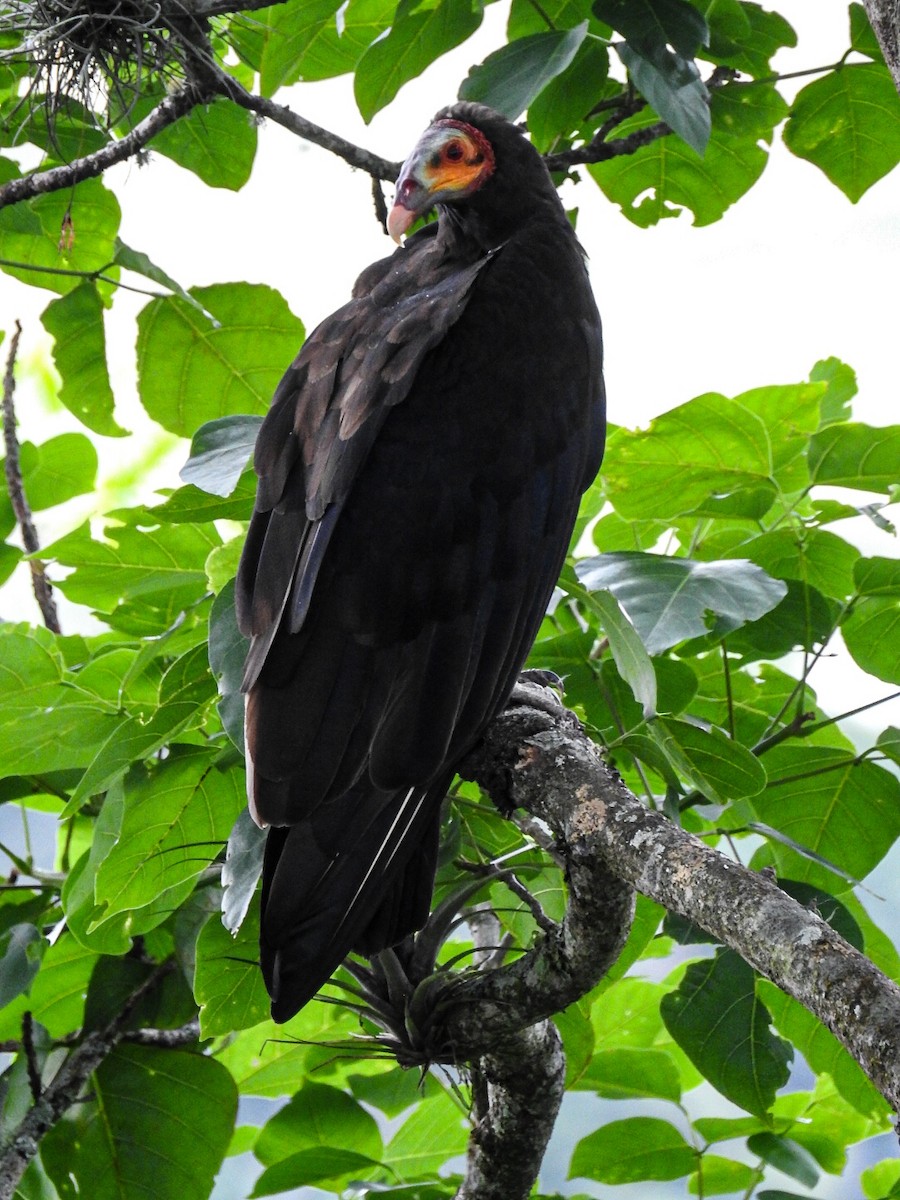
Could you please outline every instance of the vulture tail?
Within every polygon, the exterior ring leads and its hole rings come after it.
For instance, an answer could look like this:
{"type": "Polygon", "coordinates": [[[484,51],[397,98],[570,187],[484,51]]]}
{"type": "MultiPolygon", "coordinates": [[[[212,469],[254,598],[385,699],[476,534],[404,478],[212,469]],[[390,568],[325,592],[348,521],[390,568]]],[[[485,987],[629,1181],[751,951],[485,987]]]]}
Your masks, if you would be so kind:
{"type": "Polygon", "coordinates": [[[272,1001],[272,1019],[284,1023],[314,996],[352,949],[370,956],[423,926],[428,917],[437,858],[440,809],[451,777],[445,776],[429,786],[386,792],[361,784],[336,799],[323,804],[308,817],[290,827],[272,827],[268,834],[264,860],[260,939],[262,972],[272,1001]]]}

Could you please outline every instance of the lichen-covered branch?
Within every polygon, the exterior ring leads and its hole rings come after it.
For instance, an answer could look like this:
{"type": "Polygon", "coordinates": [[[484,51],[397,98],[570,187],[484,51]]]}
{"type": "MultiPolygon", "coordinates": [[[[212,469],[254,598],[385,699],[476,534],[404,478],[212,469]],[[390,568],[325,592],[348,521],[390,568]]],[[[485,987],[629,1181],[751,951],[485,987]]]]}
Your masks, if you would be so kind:
{"type": "MultiPolygon", "coordinates": [[[[20,529],[26,553],[34,555],[39,549],[39,542],[25,490],[22,475],[14,403],[15,378],[14,369],[22,327],[16,321],[4,372],[2,398],[2,423],[5,454],[4,465],[8,492],[12,509],[20,529]]],[[[43,563],[33,558],[30,563],[33,590],[47,628],[59,634],[61,629],[50,582],[46,575],[43,563]]]]}
{"type": "Polygon", "coordinates": [[[466,1174],[455,1200],[524,1200],[529,1196],[543,1159],[565,1090],[565,1061],[560,1036],[551,1021],[544,1021],[513,1036],[475,1064],[472,1072],[473,1130],[468,1144],[466,1174]]]}
{"type": "Polygon", "coordinates": [[[646,809],[599,758],[595,745],[567,719],[568,714],[512,706],[494,722],[478,751],[463,764],[464,775],[481,783],[504,805],[521,806],[556,829],[564,829],[566,857],[574,874],[613,874],[672,911],[681,914],[723,942],[810,1011],[840,1040],[893,1108],[900,1113],[900,1060],[897,1050],[900,1021],[900,988],[813,912],[799,905],[768,879],[745,868],[711,848],[658,813],[646,809]]]}
{"type": "Polygon", "coordinates": [[[900,93],[900,0],[864,0],[865,10],[897,89],[900,93]]]}

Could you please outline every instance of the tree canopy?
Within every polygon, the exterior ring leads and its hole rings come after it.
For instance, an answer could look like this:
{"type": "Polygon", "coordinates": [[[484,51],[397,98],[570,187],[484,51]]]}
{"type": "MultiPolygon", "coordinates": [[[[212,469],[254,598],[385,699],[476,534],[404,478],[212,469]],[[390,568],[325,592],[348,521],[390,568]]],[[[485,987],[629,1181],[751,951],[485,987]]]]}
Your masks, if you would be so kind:
{"type": "MultiPolygon", "coordinates": [[[[273,390],[304,337],[303,323],[271,285],[176,279],[120,236],[122,205],[105,171],[151,151],[216,189],[240,190],[253,171],[259,119],[279,124],[371,176],[376,216],[398,164],[302,117],[303,83],[345,75],[364,119],[401,100],[403,86],[478,29],[484,10],[475,0],[291,0],[266,6],[204,0],[69,6],[50,0],[0,2],[0,265],[3,277],[5,494],[0,501],[0,797],[7,881],[0,889],[0,1040],[9,1062],[0,1080],[0,1198],[130,1200],[148,1192],[176,1200],[292,1194],[512,1200],[530,1193],[562,1096],[578,1135],[559,1129],[535,1194],[615,1195],[615,1185],[773,1200],[825,1194],[828,1176],[867,1200],[900,1195],[891,1119],[900,1101],[900,922],[865,882],[900,839],[900,729],[886,717],[900,694],[900,579],[893,508],[900,482],[900,426],[854,420],[858,365],[823,356],[803,378],[724,395],[664,396],[648,429],[613,428],[601,474],[585,497],[569,561],[528,665],[561,676],[575,725],[546,691],[526,688],[458,780],[449,799],[435,907],[408,971],[390,954],[370,972],[353,966],[284,1028],[272,1024],[256,960],[259,843],[244,812],[240,635],[233,614],[233,579],[255,487],[248,457],[273,390]],[[125,450],[132,421],[108,370],[117,307],[138,289],[135,340],[141,453],[125,450]],[[22,354],[16,304],[39,288],[53,365],[22,354]],[[817,701],[823,661],[837,654],[856,664],[861,685],[838,707],[817,701]],[[32,442],[16,435],[16,377],[45,398],[47,428],[32,442]],[[154,491],[155,468],[180,445],[181,482],[154,491]],[[136,460],[98,491],[98,467],[136,460]],[[25,612],[21,582],[31,577],[38,603],[25,612]],[[487,794],[518,811],[504,821],[487,794]]],[[[855,203],[900,161],[896,48],[881,4],[848,6],[846,53],[834,64],[807,60],[786,17],[746,0],[511,0],[504,41],[459,80],[459,92],[523,120],[559,182],[579,176],[578,202],[644,228],[683,211],[700,227],[721,220],[761,177],[775,138],[855,203]]]]}

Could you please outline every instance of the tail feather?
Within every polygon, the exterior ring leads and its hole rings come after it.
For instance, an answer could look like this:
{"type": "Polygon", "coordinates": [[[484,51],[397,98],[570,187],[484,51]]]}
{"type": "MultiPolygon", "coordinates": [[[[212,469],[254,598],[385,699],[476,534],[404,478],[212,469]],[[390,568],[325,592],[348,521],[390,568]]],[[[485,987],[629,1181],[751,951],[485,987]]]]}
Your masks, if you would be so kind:
{"type": "Polygon", "coordinates": [[[261,962],[275,1021],[287,1021],[316,993],[352,949],[370,955],[399,941],[427,920],[436,861],[440,807],[449,780],[444,778],[427,787],[390,792],[375,792],[370,785],[360,785],[289,828],[272,828],[268,835],[263,872],[261,931],[261,962]]]}

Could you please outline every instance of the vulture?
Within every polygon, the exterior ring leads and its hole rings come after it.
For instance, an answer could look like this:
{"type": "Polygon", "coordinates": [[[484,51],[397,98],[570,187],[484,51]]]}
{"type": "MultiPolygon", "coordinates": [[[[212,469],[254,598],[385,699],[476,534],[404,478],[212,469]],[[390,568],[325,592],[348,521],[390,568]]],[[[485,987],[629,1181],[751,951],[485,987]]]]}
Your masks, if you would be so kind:
{"type": "Polygon", "coordinates": [[[386,228],[398,244],[416,220],[436,208],[438,217],[362,273],[348,302],[312,332],[277,388],[256,443],[257,496],[237,579],[237,620],[250,642],[244,677],[249,809],[259,825],[268,826],[261,901],[261,965],[276,1022],[287,1020],[311,999],[351,950],[371,957],[426,923],[435,874],[441,806],[455,767],[509,698],[545,612],[568,548],[580,499],[600,465],[605,427],[601,327],[581,250],[542,158],[520,129],[482,104],[458,103],[439,111],[402,167],[386,228]]]}

